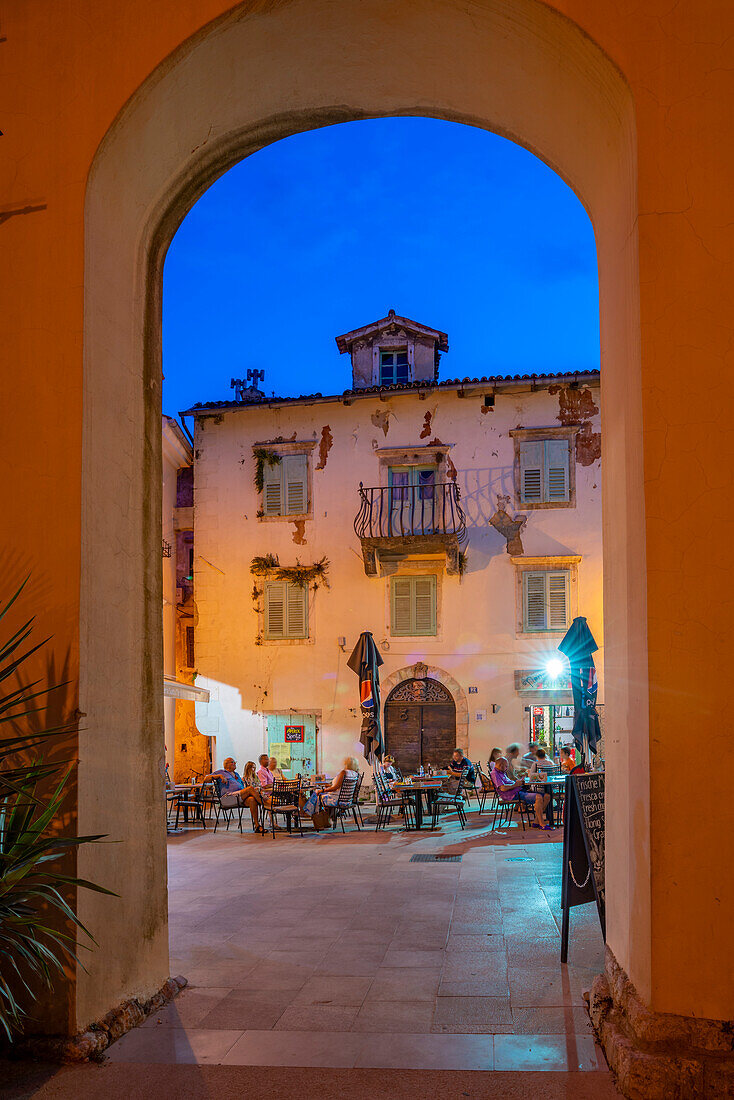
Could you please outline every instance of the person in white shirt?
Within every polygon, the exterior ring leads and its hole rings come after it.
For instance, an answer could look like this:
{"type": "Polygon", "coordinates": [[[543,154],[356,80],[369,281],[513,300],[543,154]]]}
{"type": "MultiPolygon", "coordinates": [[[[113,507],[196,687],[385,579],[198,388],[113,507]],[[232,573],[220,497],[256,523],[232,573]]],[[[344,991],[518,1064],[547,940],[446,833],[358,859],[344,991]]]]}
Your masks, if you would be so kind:
{"type": "Polygon", "coordinates": [[[538,748],[535,761],[531,767],[529,773],[529,777],[538,776],[544,778],[548,772],[552,772],[556,770],[556,764],[550,759],[542,748],[538,748]]]}
{"type": "Polygon", "coordinates": [[[524,754],[522,763],[525,768],[529,770],[533,765],[536,759],[536,755],[539,747],[538,743],[530,743],[528,753],[524,754]]]}

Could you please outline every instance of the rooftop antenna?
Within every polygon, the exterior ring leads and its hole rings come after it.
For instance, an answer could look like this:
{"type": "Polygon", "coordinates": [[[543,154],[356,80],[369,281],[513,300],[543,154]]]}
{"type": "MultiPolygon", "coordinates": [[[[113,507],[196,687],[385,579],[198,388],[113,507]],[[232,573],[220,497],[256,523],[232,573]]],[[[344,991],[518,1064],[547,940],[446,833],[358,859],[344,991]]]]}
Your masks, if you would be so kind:
{"type": "Polygon", "coordinates": [[[247,369],[246,379],[238,378],[232,378],[230,384],[231,388],[235,389],[235,399],[241,403],[249,398],[262,396],[258,389],[258,381],[264,381],[265,371],[256,369],[247,369]]]}

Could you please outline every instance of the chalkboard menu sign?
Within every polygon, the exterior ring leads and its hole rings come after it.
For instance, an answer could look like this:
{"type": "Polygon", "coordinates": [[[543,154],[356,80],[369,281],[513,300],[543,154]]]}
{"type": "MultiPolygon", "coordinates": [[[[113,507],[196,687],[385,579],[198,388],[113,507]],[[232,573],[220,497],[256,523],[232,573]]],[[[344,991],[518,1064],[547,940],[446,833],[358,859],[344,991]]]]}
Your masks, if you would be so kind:
{"type": "Polygon", "coordinates": [[[562,908],[563,912],[561,958],[562,962],[567,961],[570,907],[596,901],[603,936],[606,937],[605,924],[605,790],[603,773],[580,774],[568,776],[566,783],[562,891],[562,908]]]}

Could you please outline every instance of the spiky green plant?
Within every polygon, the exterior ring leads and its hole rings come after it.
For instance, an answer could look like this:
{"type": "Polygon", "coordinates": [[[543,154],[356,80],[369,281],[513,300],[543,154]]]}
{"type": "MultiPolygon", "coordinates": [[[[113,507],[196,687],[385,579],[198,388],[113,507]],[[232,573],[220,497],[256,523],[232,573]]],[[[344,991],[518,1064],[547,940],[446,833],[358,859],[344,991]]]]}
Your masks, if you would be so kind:
{"type": "MultiPolygon", "coordinates": [[[[60,743],[74,730],[71,724],[38,727],[36,716],[45,711],[50,693],[66,685],[40,686],[42,681],[22,682],[23,666],[49,639],[25,648],[34,628],[33,616],[0,647],[0,684],[12,679],[20,685],[0,694],[0,1030],[10,1041],[22,1031],[29,1014],[20,1002],[31,1001],[41,985],[52,989],[55,976],[63,972],[66,961],[77,960],[77,931],[94,944],[94,939],[77,916],[65,895],[79,887],[111,894],[99,885],[61,873],[58,866],[63,857],[84,843],[102,840],[102,836],[64,837],[57,832],[73,761],[46,762],[41,751],[60,743]]],[[[4,619],[25,586],[25,581],[0,611],[0,621],[4,619]]]]}

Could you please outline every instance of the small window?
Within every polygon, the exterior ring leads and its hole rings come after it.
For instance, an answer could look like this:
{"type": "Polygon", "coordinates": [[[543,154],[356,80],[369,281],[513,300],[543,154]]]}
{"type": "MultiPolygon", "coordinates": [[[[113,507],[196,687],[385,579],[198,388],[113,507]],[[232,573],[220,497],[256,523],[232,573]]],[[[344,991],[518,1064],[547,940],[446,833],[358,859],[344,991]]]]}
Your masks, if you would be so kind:
{"type": "Polygon", "coordinates": [[[304,454],[283,455],[273,467],[266,462],[263,468],[263,512],[265,516],[280,516],[305,514],[308,510],[308,456],[304,454]]]}
{"type": "Polygon", "coordinates": [[[561,571],[527,571],[523,573],[523,628],[525,632],[563,632],[568,628],[569,582],[570,574],[568,570],[561,571]]]}
{"type": "Polygon", "coordinates": [[[391,633],[395,636],[423,636],[436,635],[436,575],[427,576],[391,577],[391,633]]]}
{"type": "Polygon", "coordinates": [[[308,586],[302,586],[288,582],[273,582],[265,585],[265,636],[266,640],[304,639],[308,637],[308,586]]]}
{"type": "Polygon", "coordinates": [[[407,384],[409,380],[408,351],[380,351],[380,385],[407,384]]]}
{"type": "Polygon", "coordinates": [[[528,440],[520,441],[520,476],[519,497],[521,504],[561,503],[570,501],[569,486],[569,441],[564,439],[528,440]]]}
{"type": "Polygon", "coordinates": [[[194,627],[190,626],[185,627],[186,647],[186,668],[195,668],[194,632],[194,627]]]}

